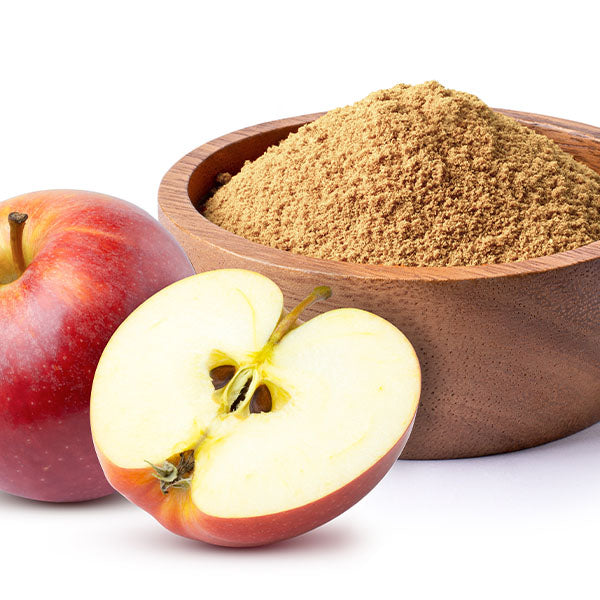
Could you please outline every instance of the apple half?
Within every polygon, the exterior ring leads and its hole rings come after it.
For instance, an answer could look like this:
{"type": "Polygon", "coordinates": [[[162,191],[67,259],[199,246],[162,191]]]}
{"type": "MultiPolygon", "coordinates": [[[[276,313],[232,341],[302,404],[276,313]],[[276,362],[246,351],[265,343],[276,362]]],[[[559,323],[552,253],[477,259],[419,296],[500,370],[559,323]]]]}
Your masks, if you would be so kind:
{"type": "Polygon", "coordinates": [[[299,325],[298,314],[312,302],[329,297],[329,288],[319,287],[290,313],[284,313],[282,292],[275,283],[258,273],[242,270],[217,270],[189,277],[165,288],[136,309],[115,332],[102,354],[94,379],[91,401],[91,424],[96,449],[108,480],[119,492],[154,516],[163,526],[180,535],[223,546],[252,546],[266,544],[301,534],[339,515],[368,493],[393,465],[407,441],[417,409],[420,391],[420,367],[412,345],[396,327],[372,313],[352,308],[331,310],[299,325]]]}

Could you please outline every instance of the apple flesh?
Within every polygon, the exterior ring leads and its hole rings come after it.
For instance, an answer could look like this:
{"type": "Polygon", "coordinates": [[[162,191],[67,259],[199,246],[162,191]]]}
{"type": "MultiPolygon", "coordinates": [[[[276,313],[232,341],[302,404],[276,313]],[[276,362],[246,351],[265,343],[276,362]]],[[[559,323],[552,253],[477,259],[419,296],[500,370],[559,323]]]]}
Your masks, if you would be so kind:
{"type": "Polygon", "coordinates": [[[247,546],[266,544],[301,534],[339,515],[365,495],[388,471],[405,445],[413,423],[420,392],[420,369],[413,347],[400,331],[379,316],[357,309],[334,309],[298,326],[297,316],[309,303],[328,296],[328,288],[318,288],[289,314],[284,314],[281,289],[264,276],[244,270],[220,270],[200,274],[171,285],[139,306],[116,331],[101,357],[94,380],[91,404],[92,433],[103,469],[114,487],[176,534],[220,545],[247,546]]]}
{"type": "Polygon", "coordinates": [[[94,371],[104,346],[117,327],[129,313],[156,291],[194,272],[186,256],[170,234],[140,208],[110,196],[78,191],[45,191],[20,196],[0,203],[0,489],[15,495],[54,502],[87,500],[109,494],[113,491],[103,474],[94,451],[89,422],[89,402],[94,371]]]}

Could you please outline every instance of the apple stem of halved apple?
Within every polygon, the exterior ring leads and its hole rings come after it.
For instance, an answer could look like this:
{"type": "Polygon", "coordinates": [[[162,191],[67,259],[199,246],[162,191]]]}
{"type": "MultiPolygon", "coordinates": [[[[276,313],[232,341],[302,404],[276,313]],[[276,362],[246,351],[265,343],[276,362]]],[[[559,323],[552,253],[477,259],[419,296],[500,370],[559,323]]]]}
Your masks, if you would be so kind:
{"type": "Polygon", "coordinates": [[[17,212],[12,212],[8,215],[8,219],[10,228],[10,240],[12,256],[13,261],[16,271],[19,276],[25,271],[26,267],[22,244],[23,230],[26,222],[28,218],[28,214],[17,212]]]}
{"type": "Polygon", "coordinates": [[[211,370],[210,375],[214,382],[218,377],[220,384],[226,367],[231,375],[225,391],[225,406],[230,413],[243,408],[247,403],[250,415],[262,412],[270,412],[272,408],[272,397],[271,392],[266,384],[259,381],[259,365],[267,360],[273,349],[296,324],[299,317],[304,310],[314,303],[329,298],[332,290],[327,286],[318,286],[303,300],[294,308],[280,319],[265,345],[255,356],[252,364],[242,368],[235,372],[233,365],[221,365],[215,369],[211,370]]]}
{"type": "MultiPolygon", "coordinates": [[[[273,407],[273,396],[268,384],[260,380],[260,366],[269,356],[273,349],[295,325],[301,313],[315,302],[329,298],[332,290],[327,286],[318,286],[294,308],[280,319],[265,345],[254,357],[252,364],[240,368],[226,362],[218,365],[208,372],[216,392],[222,397],[223,414],[236,412],[241,414],[247,405],[249,415],[270,412],[273,407]],[[223,388],[223,392],[217,391],[223,388]]],[[[148,460],[144,461],[152,467],[154,477],[159,480],[161,492],[167,495],[170,488],[188,488],[190,484],[195,462],[195,453],[207,437],[210,425],[193,448],[170,458],[161,465],[155,465],[148,460]]],[[[216,350],[215,355],[219,361],[227,361],[227,355],[216,350]]],[[[275,395],[282,397],[286,395],[285,391],[276,388],[275,395]]],[[[270,384],[275,390],[276,386],[270,384]]]]}
{"type": "Polygon", "coordinates": [[[294,326],[301,313],[311,305],[318,301],[328,299],[331,295],[331,288],[327,286],[318,286],[303,300],[293,309],[279,321],[266,344],[260,352],[258,357],[260,362],[270,353],[273,348],[294,326]]]}

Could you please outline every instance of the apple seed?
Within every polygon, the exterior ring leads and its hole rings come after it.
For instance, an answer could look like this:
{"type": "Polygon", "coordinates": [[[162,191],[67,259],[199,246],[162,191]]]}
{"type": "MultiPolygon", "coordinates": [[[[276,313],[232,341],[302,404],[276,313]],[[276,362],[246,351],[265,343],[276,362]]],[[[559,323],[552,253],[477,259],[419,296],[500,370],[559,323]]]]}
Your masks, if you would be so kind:
{"type": "Polygon", "coordinates": [[[267,385],[261,384],[255,390],[250,401],[249,410],[251,414],[265,412],[270,412],[272,408],[272,401],[271,394],[267,385]]]}
{"type": "Polygon", "coordinates": [[[236,369],[233,365],[222,365],[214,368],[210,370],[209,375],[212,381],[212,383],[216,391],[226,386],[233,377],[235,375],[236,369]]]}

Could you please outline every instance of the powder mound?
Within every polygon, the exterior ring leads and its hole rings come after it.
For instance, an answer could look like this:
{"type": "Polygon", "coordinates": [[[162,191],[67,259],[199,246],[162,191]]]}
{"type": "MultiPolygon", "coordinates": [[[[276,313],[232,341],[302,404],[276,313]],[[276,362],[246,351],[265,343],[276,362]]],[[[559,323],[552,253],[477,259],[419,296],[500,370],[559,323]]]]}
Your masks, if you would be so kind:
{"type": "Polygon", "coordinates": [[[308,256],[362,263],[431,266],[469,265],[515,261],[569,250],[600,239],[600,176],[562,150],[554,142],[490,108],[473,95],[444,88],[435,81],[413,86],[401,85],[373,93],[351,106],[335,109],[268,150],[256,160],[248,163],[208,199],[203,210],[208,219],[232,232],[262,244],[308,256]]]}

